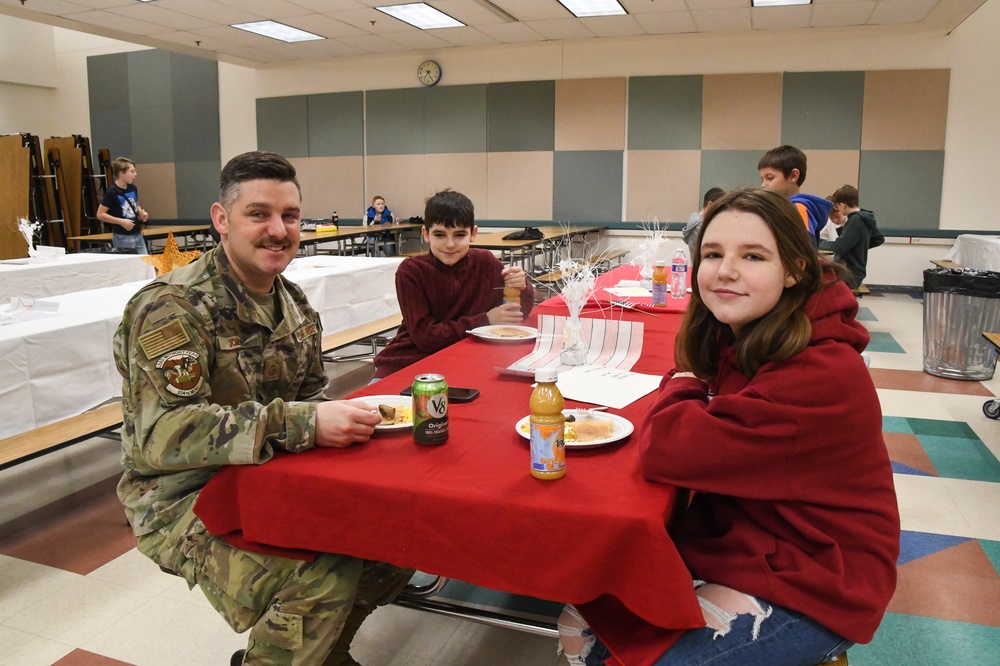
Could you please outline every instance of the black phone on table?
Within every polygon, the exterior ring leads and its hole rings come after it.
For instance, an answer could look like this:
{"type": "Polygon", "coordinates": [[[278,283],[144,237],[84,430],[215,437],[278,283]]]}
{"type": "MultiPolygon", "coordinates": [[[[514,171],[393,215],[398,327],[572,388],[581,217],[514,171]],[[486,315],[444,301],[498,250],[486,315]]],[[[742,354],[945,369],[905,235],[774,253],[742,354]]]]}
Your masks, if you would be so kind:
{"type": "MultiPolygon", "coordinates": [[[[459,403],[463,403],[470,402],[477,398],[480,394],[479,389],[456,387],[448,387],[448,398],[450,402],[459,403]]],[[[408,396],[412,394],[412,387],[405,387],[400,393],[400,395],[408,396]]]]}

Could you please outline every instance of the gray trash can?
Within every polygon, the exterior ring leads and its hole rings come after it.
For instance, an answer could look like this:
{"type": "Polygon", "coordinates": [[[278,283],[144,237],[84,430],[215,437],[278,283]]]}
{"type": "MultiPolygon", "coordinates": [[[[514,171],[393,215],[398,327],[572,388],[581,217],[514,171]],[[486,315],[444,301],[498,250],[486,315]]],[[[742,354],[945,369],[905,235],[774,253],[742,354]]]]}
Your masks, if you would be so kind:
{"type": "Polygon", "coordinates": [[[982,332],[1000,332],[1000,273],[989,271],[964,270],[937,268],[924,270],[923,281],[924,300],[923,309],[923,370],[929,374],[946,378],[968,380],[987,380],[993,378],[998,356],[997,349],[982,336],[982,332]]]}

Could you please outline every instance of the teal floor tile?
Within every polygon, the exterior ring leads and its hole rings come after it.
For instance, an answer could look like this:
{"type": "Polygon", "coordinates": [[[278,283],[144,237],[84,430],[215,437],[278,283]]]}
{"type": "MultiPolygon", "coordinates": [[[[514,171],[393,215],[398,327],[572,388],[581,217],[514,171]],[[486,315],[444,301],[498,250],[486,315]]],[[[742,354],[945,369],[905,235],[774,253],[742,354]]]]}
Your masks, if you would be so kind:
{"type": "Polygon", "coordinates": [[[982,539],[978,539],[979,544],[998,573],[1000,575],[1000,542],[982,539]]]}
{"type": "Polygon", "coordinates": [[[907,420],[913,433],[919,435],[924,435],[971,439],[978,439],[977,435],[966,422],[958,421],[949,421],[934,419],[926,419],[909,417],[907,420]]]}
{"type": "Polygon", "coordinates": [[[878,321],[877,317],[873,314],[869,308],[865,307],[860,307],[857,315],[855,320],[862,321],[871,321],[876,322],[878,321]]]}
{"type": "Polygon", "coordinates": [[[915,616],[887,613],[873,641],[866,645],[858,645],[847,651],[850,666],[984,666],[997,663],[997,655],[1000,650],[1000,628],[915,616]]]}
{"type": "Polygon", "coordinates": [[[882,429],[884,433],[894,433],[913,434],[913,429],[912,429],[908,419],[904,417],[883,416],[883,425],[882,429]]]}
{"type": "Polygon", "coordinates": [[[870,342],[865,351],[874,352],[897,353],[905,353],[904,349],[895,341],[891,334],[884,332],[870,332],[870,342]]]}
{"type": "Polygon", "coordinates": [[[980,440],[926,435],[917,435],[918,440],[930,459],[939,477],[991,482],[1000,482],[1000,462],[980,440]]]}

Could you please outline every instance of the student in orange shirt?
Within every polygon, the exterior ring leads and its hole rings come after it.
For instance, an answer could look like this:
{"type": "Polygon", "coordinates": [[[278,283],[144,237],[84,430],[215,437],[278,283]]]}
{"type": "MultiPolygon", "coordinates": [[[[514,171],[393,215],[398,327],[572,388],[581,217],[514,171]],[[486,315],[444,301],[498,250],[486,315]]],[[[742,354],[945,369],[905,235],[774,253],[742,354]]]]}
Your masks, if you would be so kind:
{"type": "Polygon", "coordinates": [[[802,217],[805,226],[811,238],[814,247],[818,247],[821,231],[826,224],[833,205],[829,200],[813,195],[801,193],[800,188],[806,179],[807,157],[801,150],[789,145],[784,145],[765,152],[758,163],[758,170],[762,181],[761,188],[772,190],[791,200],[802,217]]]}

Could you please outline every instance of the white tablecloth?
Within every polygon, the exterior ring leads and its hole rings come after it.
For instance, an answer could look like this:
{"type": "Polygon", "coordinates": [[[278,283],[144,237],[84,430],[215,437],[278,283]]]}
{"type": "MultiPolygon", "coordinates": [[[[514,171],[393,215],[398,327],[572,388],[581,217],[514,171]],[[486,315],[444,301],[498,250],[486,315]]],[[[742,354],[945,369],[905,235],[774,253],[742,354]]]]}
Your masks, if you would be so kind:
{"type": "MultiPolygon", "coordinates": [[[[121,394],[121,378],[115,368],[112,351],[112,339],[128,300],[147,280],[122,285],[72,293],[44,299],[59,304],[58,313],[52,316],[0,326],[0,439],[83,412],[121,394]]],[[[395,295],[395,271],[401,259],[317,256],[296,259],[285,272],[286,277],[300,285],[321,317],[325,335],[384,317],[399,311],[395,295]]]]}
{"type": "Polygon", "coordinates": [[[155,275],[155,269],[136,255],[124,255],[93,253],[77,253],[64,255],[53,261],[40,262],[34,259],[0,260],[0,304],[6,304],[11,297],[42,298],[86,290],[108,287],[141,280],[151,280],[155,275]]]}
{"type": "Polygon", "coordinates": [[[1000,236],[962,234],[957,237],[955,245],[949,251],[945,258],[961,265],[966,268],[981,270],[1000,271],[1000,236]]]}

